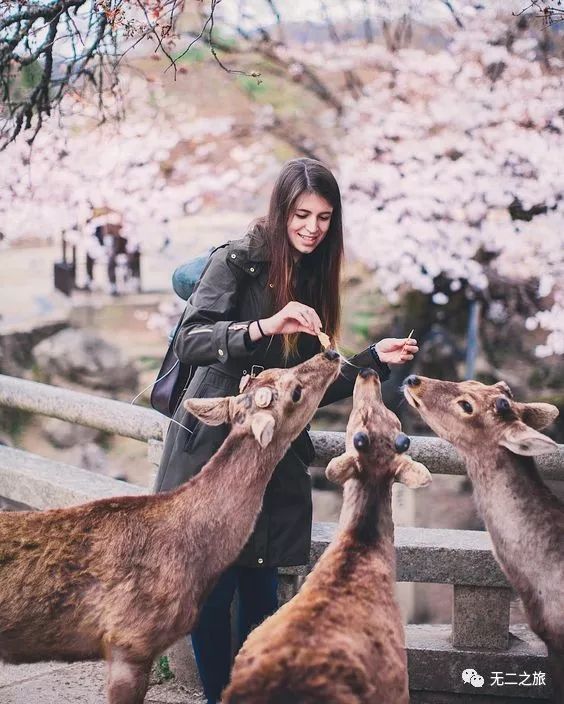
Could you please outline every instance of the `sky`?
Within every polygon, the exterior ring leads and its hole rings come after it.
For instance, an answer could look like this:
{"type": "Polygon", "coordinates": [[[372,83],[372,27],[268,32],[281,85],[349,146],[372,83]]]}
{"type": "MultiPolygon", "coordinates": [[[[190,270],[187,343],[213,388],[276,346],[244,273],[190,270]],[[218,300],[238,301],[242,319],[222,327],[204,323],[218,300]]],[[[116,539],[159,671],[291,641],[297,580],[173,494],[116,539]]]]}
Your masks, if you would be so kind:
{"type": "MultiPolygon", "coordinates": [[[[343,0],[300,0],[300,2],[288,2],[284,0],[279,0],[275,4],[284,21],[322,21],[321,8],[324,5],[334,21],[346,20],[354,17],[363,17],[368,8],[371,19],[383,19],[394,20],[408,14],[426,22],[443,22],[451,16],[449,9],[442,0],[350,0],[343,2],[343,0]]],[[[272,9],[268,0],[241,0],[237,2],[227,0],[219,5],[222,14],[229,23],[237,22],[242,16],[249,29],[253,27],[271,23],[274,21],[272,9]]],[[[525,0],[487,0],[488,8],[497,7],[501,10],[519,12],[530,4],[525,0]]],[[[473,6],[480,3],[457,0],[452,0],[451,5],[463,18],[465,13],[474,12],[473,6]]]]}

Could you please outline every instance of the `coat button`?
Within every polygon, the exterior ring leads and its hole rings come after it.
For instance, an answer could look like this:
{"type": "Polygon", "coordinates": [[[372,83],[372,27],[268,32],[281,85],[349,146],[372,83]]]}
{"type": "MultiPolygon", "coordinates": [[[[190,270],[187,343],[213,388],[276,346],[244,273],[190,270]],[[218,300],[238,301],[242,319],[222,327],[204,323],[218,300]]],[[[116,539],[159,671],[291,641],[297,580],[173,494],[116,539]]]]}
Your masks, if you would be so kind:
{"type": "Polygon", "coordinates": [[[269,287],[272,288],[274,288],[274,284],[273,283],[269,283],[269,287]]]}
{"type": "Polygon", "coordinates": [[[224,355],[224,351],[221,348],[219,350],[218,348],[218,353],[221,357],[222,356],[224,355]]]}
{"type": "Polygon", "coordinates": [[[232,253],[231,256],[232,259],[236,259],[236,254],[232,253]]]}
{"type": "Polygon", "coordinates": [[[258,558],[257,562],[259,563],[257,564],[263,564],[264,561],[263,558],[258,558]]]}
{"type": "Polygon", "coordinates": [[[255,271],[255,268],[254,267],[250,267],[249,271],[252,273],[256,272],[255,271]]]}

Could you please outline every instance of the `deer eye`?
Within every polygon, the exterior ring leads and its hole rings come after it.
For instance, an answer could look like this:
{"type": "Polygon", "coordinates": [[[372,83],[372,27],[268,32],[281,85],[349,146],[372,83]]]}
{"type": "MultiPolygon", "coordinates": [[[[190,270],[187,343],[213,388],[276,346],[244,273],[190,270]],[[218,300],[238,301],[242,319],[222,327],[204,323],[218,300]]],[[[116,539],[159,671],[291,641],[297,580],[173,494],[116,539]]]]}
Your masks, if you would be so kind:
{"type": "Polygon", "coordinates": [[[465,413],[470,414],[474,413],[473,412],[473,408],[471,404],[467,401],[466,400],[462,400],[458,402],[459,405],[465,413]]]}
{"type": "Polygon", "coordinates": [[[396,453],[404,453],[409,449],[410,445],[410,438],[406,435],[400,432],[395,439],[394,445],[396,453]]]}
{"type": "Polygon", "coordinates": [[[511,407],[509,402],[507,398],[503,397],[500,397],[495,399],[495,408],[498,413],[503,414],[509,411],[511,407]]]}
{"type": "Polygon", "coordinates": [[[353,444],[356,450],[361,452],[365,451],[369,447],[370,441],[368,435],[364,432],[357,432],[353,437],[353,444]]]}
{"type": "Polygon", "coordinates": [[[292,392],[292,394],[291,398],[294,403],[298,403],[300,401],[302,394],[302,388],[300,385],[296,386],[292,392]]]}

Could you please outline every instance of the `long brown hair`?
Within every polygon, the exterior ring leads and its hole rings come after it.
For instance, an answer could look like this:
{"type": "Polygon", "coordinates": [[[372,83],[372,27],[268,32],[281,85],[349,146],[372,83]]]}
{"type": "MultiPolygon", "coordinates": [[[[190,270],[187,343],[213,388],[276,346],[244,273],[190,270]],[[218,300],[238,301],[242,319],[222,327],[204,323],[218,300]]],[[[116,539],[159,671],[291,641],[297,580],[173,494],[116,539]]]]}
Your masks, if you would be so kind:
{"type": "MultiPolygon", "coordinates": [[[[340,191],[335,177],[325,165],[318,161],[308,158],[297,158],[289,161],[284,165],[272,191],[268,215],[257,222],[263,231],[270,257],[269,281],[273,288],[274,313],[293,300],[299,300],[315,309],[322,322],[324,331],[334,340],[338,336],[340,317],[340,273],[343,255],[342,209],[340,191]],[[307,267],[307,274],[300,277],[303,282],[300,292],[296,290],[295,263],[288,235],[288,222],[295,208],[297,199],[304,193],[314,193],[324,198],[333,208],[329,229],[324,239],[311,254],[302,256],[300,266],[307,267]]],[[[283,336],[283,351],[286,359],[296,350],[298,338],[297,334],[283,336]]]]}

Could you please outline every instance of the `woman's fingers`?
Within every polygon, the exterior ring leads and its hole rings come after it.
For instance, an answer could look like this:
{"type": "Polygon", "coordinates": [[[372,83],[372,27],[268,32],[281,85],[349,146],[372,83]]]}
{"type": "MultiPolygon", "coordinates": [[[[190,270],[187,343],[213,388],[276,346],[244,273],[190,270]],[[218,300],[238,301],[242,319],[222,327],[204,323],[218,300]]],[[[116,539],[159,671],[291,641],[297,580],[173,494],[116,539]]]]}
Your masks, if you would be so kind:
{"type": "Polygon", "coordinates": [[[310,335],[315,336],[318,334],[310,328],[312,327],[301,327],[299,331],[300,332],[305,333],[310,335]]]}
{"type": "Polygon", "coordinates": [[[316,312],[313,308],[297,302],[291,302],[288,307],[292,314],[292,316],[304,323],[309,329],[308,331],[315,335],[321,328],[321,322],[316,312]]]}
{"type": "Polygon", "coordinates": [[[313,334],[317,334],[321,330],[321,326],[319,318],[315,311],[311,310],[309,314],[309,320],[311,329],[313,334]]]}
{"type": "Polygon", "coordinates": [[[281,331],[283,334],[302,333],[306,333],[310,335],[316,335],[309,326],[303,325],[300,321],[295,318],[289,318],[281,331]]]}
{"type": "Polygon", "coordinates": [[[317,335],[322,328],[321,321],[316,311],[312,308],[296,301],[291,301],[272,318],[276,320],[277,332],[281,333],[304,332],[313,335],[317,335]]]}
{"type": "Polygon", "coordinates": [[[306,306],[309,315],[313,331],[315,335],[322,329],[322,325],[321,320],[315,309],[306,306]]]}

